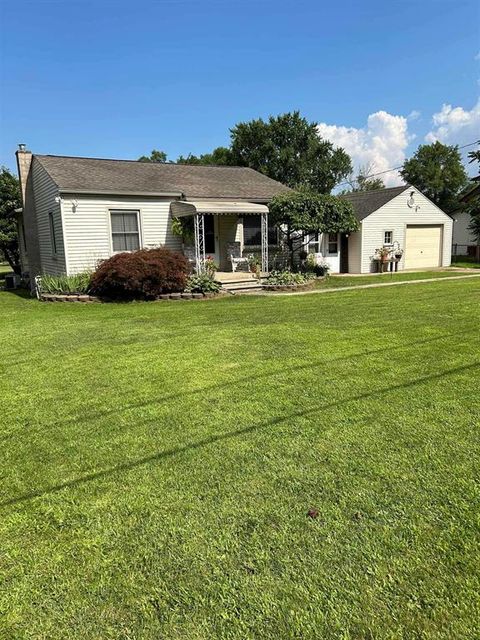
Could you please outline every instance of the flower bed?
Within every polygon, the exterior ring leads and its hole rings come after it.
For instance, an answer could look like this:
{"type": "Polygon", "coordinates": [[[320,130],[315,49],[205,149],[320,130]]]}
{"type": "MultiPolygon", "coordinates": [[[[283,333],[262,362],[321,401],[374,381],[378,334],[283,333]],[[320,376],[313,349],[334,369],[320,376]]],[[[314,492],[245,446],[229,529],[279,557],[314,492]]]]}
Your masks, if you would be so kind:
{"type": "Polygon", "coordinates": [[[307,290],[315,288],[315,281],[323,279],[324,278],[318,278],[314,280],[309,280],[308,282],[295,284],[263,284],[262,288],[267,291],[290,291],[307,290]]]}

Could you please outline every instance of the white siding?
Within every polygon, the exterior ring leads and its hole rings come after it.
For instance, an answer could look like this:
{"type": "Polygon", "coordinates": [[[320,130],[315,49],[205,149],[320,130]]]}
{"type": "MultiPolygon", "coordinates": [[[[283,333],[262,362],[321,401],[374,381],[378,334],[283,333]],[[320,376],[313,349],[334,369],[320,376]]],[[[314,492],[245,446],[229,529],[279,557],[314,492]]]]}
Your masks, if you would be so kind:
{"type": "MultiPolygon", "coordinates": [[[[218,220],[217,227],[219,247],[219,266],[221,271],[230,270],[231,266],[228,253],[228,243],[241,241],[237,223],[238,217],[235,215],[219,215],[218,220]]],[[[241,240],[243,241],[243,228],[241,240]]]]}
{"type": "MultiPolygon", "coordinates": [[[[362,246],[361,273],[368,273],[374,270],[374,265],[372,261],[376,249],[383,246],[384,231],[393,231],[393,241],[400,243],[400,248],[405,249],[406,225],[443,225],[442,266],[449,266],[451,262],[451,253],[453,220],[418,191],[408,187],[400,194],[363,220],[362,225],[362,246]],[[411,191],[414,191],[415,204],[419,206],[417,211],[415,207],[410,208],[407,204],[407,200],[411,191]]],[[[404,256],[399,264],[399,270],[404,269],[404,256]]]]}
{"type": "Polygon", "coordinates": [[[361,273],[361,258],[362,236],[362,224],[358,232],[349,234],[348,243],[348,273],[361,273]]]}
{"type": "Polygon", "coordinates": [[[471,219],[470,213],[461,212],[459,213],[453,214],[455,221],[453,227],[453,244],[463,245],[465,246],[459,246],[457,253],[460,255],[467,254],[466,245],[475,245],[476,242],[472,232],[468,229],[471,219]]]}
{"type": "Polygon", "coordinates": [[[64,197],[62,205],[68,254],[68,273],[71,274],[95,268],[98,262],[113,255],[110,224],[110,210],[115,209],[139,210],[140,230],[140,245],[145,248],[160,246],[166,246],[174,250],[181,250],[181,239],[171,233],[170,199],[150,198],[141,200],[133,197],[86,197],[73,194],[64,197]],[[77,207],[73,206],[73,201],[77,201],[77,207]]]}
{"type": "MultiPolygon", "coordinates": [[[[315,252],[317,260],[327,263],[330,267],[330,273],[340,273],[340,234],[337,234],[337,245],[338,251],[334,254],[328,254],[328,234],[319,234],[319,251],[315,252]]],[[[312,246],[310,245],[305,246],[305,250],[312,252],[312,246]]]]}
{"type": "Polygon", "coordinates": [[[54,202],[58,194],[58,188],[43,167],[34,158],[32,164],[32,176],[35,207],[37,221],[41,266],[41,273],[53,275],[59,275],[67,272],[60,203],[54,202]],[[57,252],[53,252],[49,216],[51,211],[54,223],[57,252]]]}

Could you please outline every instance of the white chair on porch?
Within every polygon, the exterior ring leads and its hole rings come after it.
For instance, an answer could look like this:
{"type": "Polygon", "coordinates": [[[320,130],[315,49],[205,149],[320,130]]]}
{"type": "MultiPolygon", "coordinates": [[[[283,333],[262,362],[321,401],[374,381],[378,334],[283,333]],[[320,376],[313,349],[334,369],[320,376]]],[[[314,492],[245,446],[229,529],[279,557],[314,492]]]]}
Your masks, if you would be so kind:
{"type": "Polygon", "coordinates": [[[246,265],[248,270],[248,257],[242,257],[241,248],[241,242],[231,242],[227,244],[227,254],[231,263],[232,267],[232,272],[236,272],[238,266],[246,265]]]}
{"type": "Polygon", "coordinates": [[[184,245],[183,248],[183,254],[187,260],[192,270],[194,269],[196,264],[195,249],[193,246],[184,245]]]}

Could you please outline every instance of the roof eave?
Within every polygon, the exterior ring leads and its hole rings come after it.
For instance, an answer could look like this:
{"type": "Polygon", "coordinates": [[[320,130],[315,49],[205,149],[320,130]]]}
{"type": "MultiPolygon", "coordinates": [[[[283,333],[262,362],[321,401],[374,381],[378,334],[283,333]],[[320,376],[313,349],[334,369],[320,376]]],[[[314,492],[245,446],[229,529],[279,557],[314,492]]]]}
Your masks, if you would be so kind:
{"type": "Polygon", "coordinates": [[[107,190],[93,189],[85,189],[65,188],[59,187],[59,193],[64,194],[87,195],[100,195],[123,196],[159,197],[173,197],[180,198],[185,195],[181,192],[148,192],[127,190],[123,191],[111,189],[107,190]]]}

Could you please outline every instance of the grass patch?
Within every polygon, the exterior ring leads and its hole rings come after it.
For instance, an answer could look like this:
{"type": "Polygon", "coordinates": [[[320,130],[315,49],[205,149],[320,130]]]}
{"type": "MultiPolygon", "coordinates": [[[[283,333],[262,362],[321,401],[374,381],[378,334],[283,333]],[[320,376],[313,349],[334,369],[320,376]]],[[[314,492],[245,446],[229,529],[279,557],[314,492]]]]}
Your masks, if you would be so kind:
{"type": "Polygon", "coordinates": [[[412,281],[421,279],[458,277],[459,273],[452,270],[441,271],[437,270],[435,271],[409,272],[386,273],[380,274],[349,276],[339,276],[333,275],[324,280],[317,281],[316,288],[339,288],[347,286],[358,286],[368,284],[402,281],[412,281]]]}
{"type": "Polygon", "coordinates": [[[38,639],[248,639],[478,638],[479,600],[478,531],[480,279],[294,297],[234,297],[197,303],[135,303],[119,305],[48,304],[0,292],[2,347],[0,530],[0,637],[38,639]],[[314,519],[305,516],[312,507],[320,514],[314,519]]]}
{"type": "Polygon", "coordinates": [[[3,287],[5,284],[5,276],[7,273],[11,273],[12,271],[11,266],[6,263],[2,263],[4,264],[0,264],[0,287],[3,287]]]}
{"type": "Polygon", "coordinates": [[[469,268],[473,268],[480,269],[480,262],[477,262],[475,258],[470,256],[462,256],[457,259],[455,258],[452,259],[452,266],[456,267],[469,268]]]}

